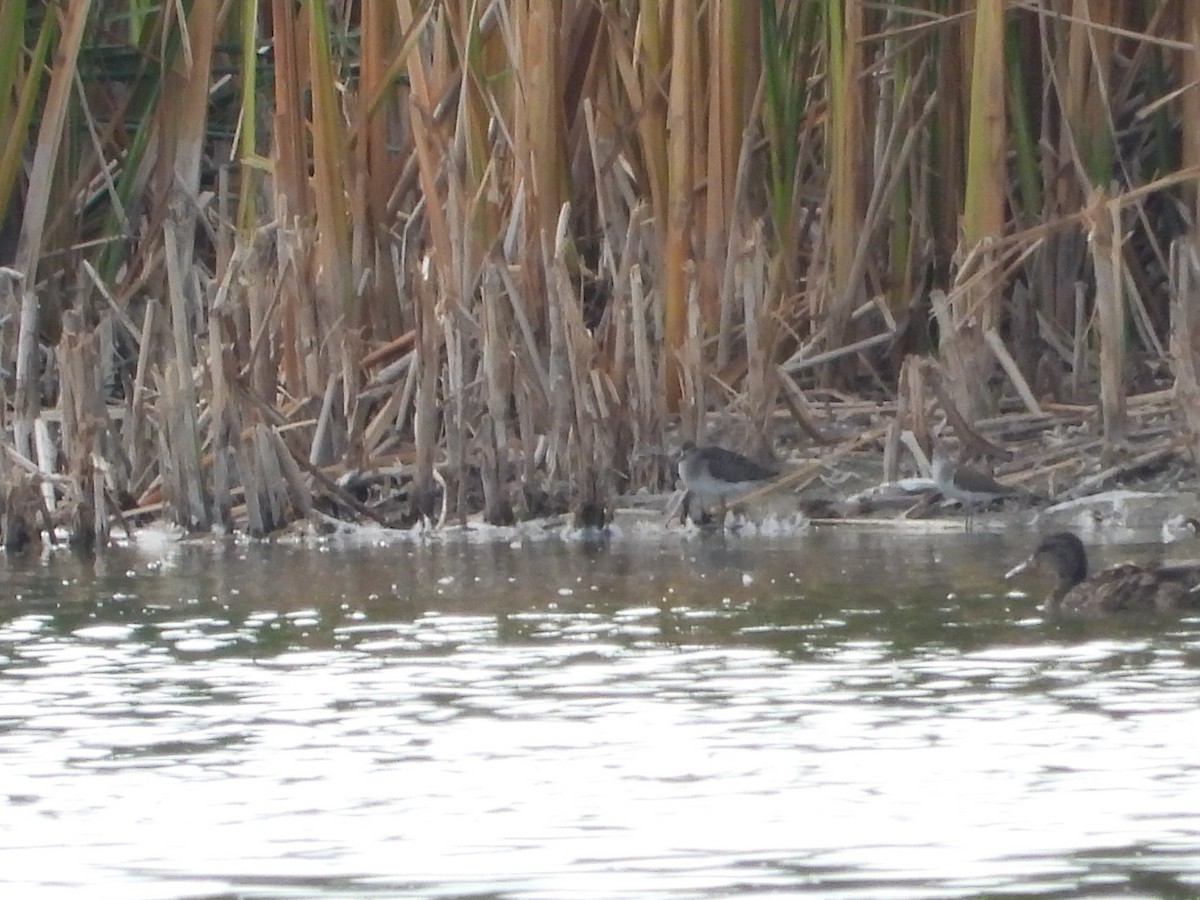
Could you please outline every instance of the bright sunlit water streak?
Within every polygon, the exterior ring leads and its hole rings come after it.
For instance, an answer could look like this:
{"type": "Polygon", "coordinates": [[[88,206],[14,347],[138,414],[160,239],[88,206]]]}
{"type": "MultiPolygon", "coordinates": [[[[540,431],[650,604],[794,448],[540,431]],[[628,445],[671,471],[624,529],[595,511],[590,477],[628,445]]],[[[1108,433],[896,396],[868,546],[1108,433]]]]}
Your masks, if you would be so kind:
{"type": "Polygon", "coordinates": [[[695,537],[604,544],[410,545],[383,547],[164,547],[162,560],[130,549],[92,566],[65,556],[4,562],[13,597],[0,604],[0,892],[13,897],[417,896],[596,897],[786,893],[869,898],[1100,895],[1190,896],[1200,888],[1200,621],[1044,623],[1031,599],[1004,595],[997,574],[1022,551],[993,536],[807,535],[791,537],[695,537]]]}

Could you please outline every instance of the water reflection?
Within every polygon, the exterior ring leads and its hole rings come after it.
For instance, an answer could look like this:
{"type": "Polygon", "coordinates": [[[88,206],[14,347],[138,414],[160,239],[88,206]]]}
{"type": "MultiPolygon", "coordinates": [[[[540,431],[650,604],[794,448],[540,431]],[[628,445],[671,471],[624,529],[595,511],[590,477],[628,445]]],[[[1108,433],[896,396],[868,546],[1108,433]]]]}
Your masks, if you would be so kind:
{"type": "Polygon", "coordinates": [[[95,564],[66,555],[2,561],[9,595],[0,602],[0,764],[3,768],[0,884],[10,896],[166,897],[199,896],[711,896],[777,892],[854,897],[1193,895],[1200,889],[1200,761],[1200,620],[1043,623],[1032,599],[1005,595],[997,574],[1025,550],[990,534],[922,537],[819,531],[796,537],[680,536],[583,544],[525,538],[494,544],[442,541],[327,548],[168,545],[115,552],[95,564]]]}

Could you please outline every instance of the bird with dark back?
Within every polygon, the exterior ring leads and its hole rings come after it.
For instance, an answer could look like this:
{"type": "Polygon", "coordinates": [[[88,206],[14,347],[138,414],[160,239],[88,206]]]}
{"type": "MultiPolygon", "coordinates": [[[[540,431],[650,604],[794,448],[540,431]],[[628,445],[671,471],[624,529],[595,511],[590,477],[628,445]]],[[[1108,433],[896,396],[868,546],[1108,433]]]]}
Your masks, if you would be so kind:
{"type": "Polygon", "coordinates": [[[1016,495],[1019,491],[1011,486],[1002,484],[989,474],[956,462],[942,450],[936,450],[932,463],[932,473],[933,479],[942,495],[949,500],[956,501],[969,508],[979,505],[986,505],[996,500],[1016,495]]]}
{"type": "Polygon", "coordinates": [[[683,516],[691,514],[690,501],[697,497],[702,505],[706,499],[718,500],[723,521],[728,499],[746,492],[776,476],[779,472],[739,453],[717,445],[699,446],[689,440],[683,444],[678,471],[686,489],[683,505],[683,516]]]}

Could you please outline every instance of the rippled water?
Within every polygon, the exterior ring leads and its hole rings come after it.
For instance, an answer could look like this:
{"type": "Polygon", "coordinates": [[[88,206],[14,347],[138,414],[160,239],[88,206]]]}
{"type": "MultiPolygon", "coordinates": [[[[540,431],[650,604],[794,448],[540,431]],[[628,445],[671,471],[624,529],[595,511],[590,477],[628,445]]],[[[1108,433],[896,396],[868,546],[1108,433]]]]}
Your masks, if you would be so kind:
{"type": "Polygon", "coordinates": [[[997,576],[1025,550],[993,535],[905,536],[822,531],[790,537],[624,537],[605,543],[428,541],[364,547],[162,545],[119,550],[94,563],[65,554],[0,560],[8,594],[0,602],[0,895],[7,897],[722,897],[740,893],[879,898],[994,896],[1197,896],[1200,892],[1200,618],[1046,624],[1030,598],[1006,595],[997,576]]]}

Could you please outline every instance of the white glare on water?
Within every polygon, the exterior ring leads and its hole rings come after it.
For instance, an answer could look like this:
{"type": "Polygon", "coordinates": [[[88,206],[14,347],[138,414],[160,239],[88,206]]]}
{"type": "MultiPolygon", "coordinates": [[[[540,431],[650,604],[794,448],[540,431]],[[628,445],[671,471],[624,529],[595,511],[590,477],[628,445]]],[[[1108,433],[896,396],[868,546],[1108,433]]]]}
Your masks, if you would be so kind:
{"type": "Polygon", "coordinates": [[[169,577],[122,564],[141,600],[102,604],[98,618],[68,622],[71,603],[94,604],[103,588],[76,577],[78,596],[0,607],[1,890],[12,897],[334,896],[500,892],[507,896],[717,896],[739,891],[810,891],[819,896],[889,897],[1068,892],[1084,881],[1102,893],[1127,891],[1134,872],[1152,872],[1189,890],[1200,884],[1199,623],[1187,620],[1143,626],[1054,628],[1020,597],[995,597],[989,571],[951,567],[949,545],[937,567],[897,569],[893,584],[877,585],[877,566],[844,584],[830,573],[855,565],[830,553],[799,570],[793,542],[672,554],[660,548],[583,552],[540,545],[402,554],[386,548],[281,565],[270,553],[216,563],[174,557],[169,577]],[[189,579],[213,605],[173,602],[189,579]],[[595,584],[594,592],[559,589],[563,583],[595,584]]]}

